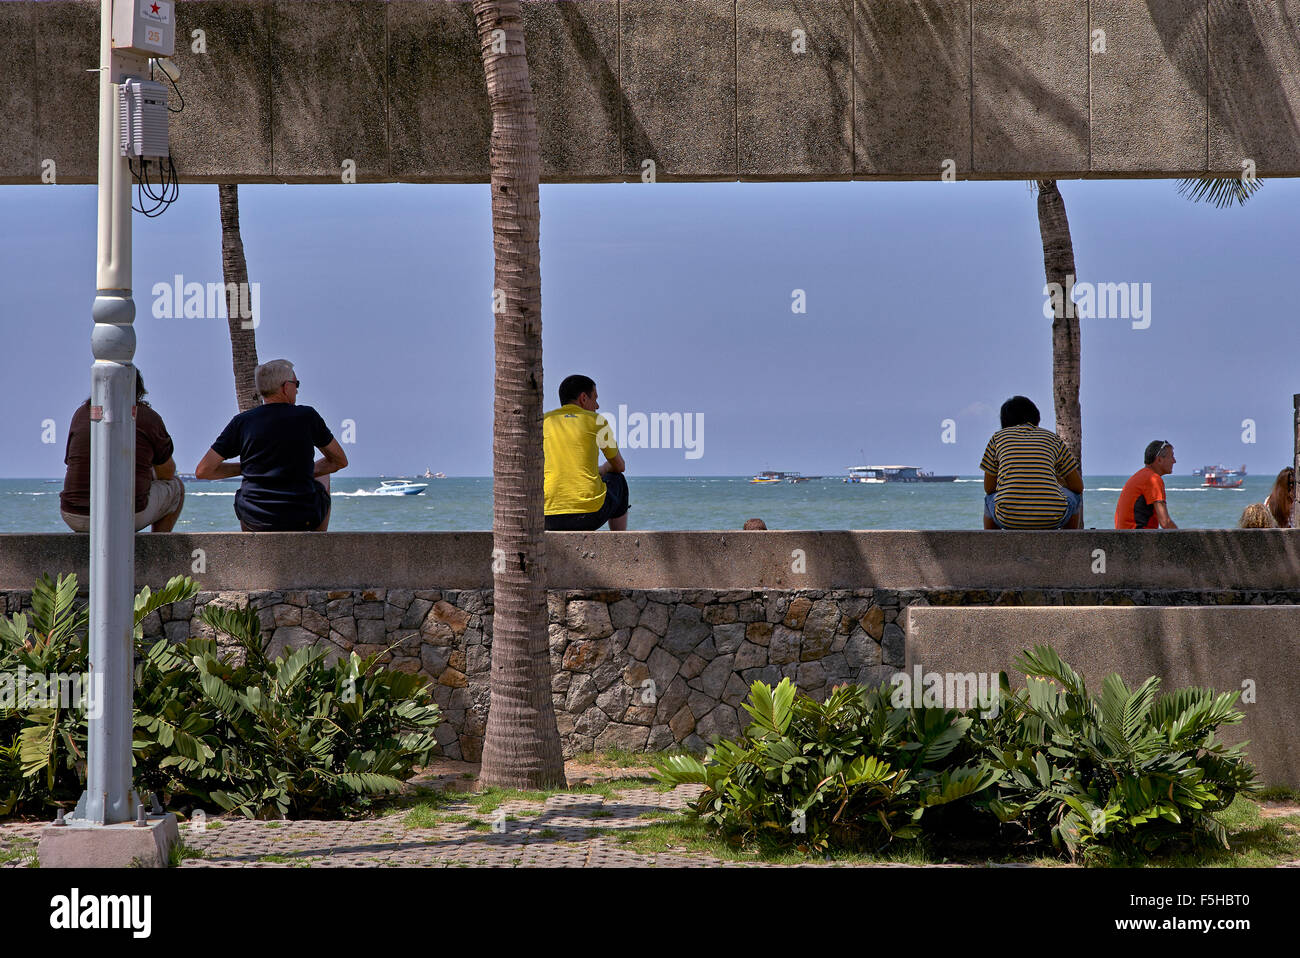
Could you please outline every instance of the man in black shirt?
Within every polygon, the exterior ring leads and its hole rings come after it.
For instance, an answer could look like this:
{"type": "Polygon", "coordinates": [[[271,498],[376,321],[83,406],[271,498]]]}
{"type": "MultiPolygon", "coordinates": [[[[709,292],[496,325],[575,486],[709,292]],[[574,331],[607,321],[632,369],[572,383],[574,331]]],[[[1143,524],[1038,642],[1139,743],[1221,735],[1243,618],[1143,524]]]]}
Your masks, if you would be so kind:
{"type": "Polygon", "coordinates": [[[264,403],[233,418],[194,470],[197,479],[219,479],[242,475],[243,481],[235,497],[234,507],[243,531],[327,531],[330,509],[329,474],[348,466],[346,455],[316,410],[296,404],[299,386],[291,362],[275,359],[256,368],[255,381],[264,403]],[[313,449],[320,449],[324,458],[313,461],[313,449]],[[225,462],[238,457],[239,463],[225,462]]]}

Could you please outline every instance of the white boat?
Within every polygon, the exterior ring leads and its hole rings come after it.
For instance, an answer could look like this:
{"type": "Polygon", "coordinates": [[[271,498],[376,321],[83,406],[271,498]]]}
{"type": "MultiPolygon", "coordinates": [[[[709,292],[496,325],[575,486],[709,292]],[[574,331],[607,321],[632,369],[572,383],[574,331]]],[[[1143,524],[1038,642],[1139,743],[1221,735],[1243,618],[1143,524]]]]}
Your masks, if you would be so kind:
{"type": "Polygon", "coordinates": [[[848,476],[842,480],[847,483],[882,483],[886,481],[880,467],[864,466],[849,467],[848,476]]]}
{"type": "Polygon", "coordinates": [[[417,495],[423,493],[428,484],[414,482],[407,480],[395,479],[393,480],[383,480],[379,488],[373,490],[372,495],[417,495]]]}

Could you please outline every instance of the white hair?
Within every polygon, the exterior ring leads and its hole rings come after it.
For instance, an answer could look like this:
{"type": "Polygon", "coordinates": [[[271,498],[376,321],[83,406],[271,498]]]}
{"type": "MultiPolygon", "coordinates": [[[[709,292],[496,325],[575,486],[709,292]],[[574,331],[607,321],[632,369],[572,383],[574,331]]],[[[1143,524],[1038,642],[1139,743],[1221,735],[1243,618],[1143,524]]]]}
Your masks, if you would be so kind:
{"type": "Polygon", "coordinates": [[[260,365],[255,369],[255,383],[258,391],[263,397],[273,395],[279,391],[284,383],[295,378],[293,364],[283,359],[276,359],[260,365]]]}

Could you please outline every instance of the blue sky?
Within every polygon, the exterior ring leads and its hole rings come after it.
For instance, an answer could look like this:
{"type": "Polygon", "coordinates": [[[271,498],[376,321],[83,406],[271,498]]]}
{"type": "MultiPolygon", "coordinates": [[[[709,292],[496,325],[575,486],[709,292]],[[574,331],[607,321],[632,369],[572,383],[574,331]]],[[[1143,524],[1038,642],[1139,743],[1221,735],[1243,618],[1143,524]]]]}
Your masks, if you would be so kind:
{"type": "MultiPolygon", "coordinates": [[[[632,475],[749,474],[763,468],[833,474],[858,462],[915,464],[940,472],[974,474],[1003,399],[1017,392],[1033,397],[1052,427],[1050,321],[1043,317],[1043,264],[1034,197],[1021,182],[557,185],[542,187],[543,318],[547,407],[564,375],[582,371],[597,380],[602,408],[703,416],[703,455],[688,460],[684,449],[626,449],[632,475]],[[805,290],[807,313],[791,312],[794,289],[805,290]],[[956,422],[956,442],[941,441],[947,419],[956,422]]],[[[394,185],[241,186],[242,229],[251,280],[260,283],[259,358],[291,358],[303,383],[300,401],[315,406],[338,435],[346,418],[355,422],[350,475],[438,470],[455,475],[490,475],[492,399],[491,228],[487,186],[394,185]]],[[[1299,391],[1294,282],[1300,183],[1269,180],[1245,207],[1222,211],[1179,198],[1173,181],[1061,181],[1081,281],[1151,283],[1150,328],[1113,318],[1082,320],[1084,470],[1091,474],[1132,472],[1151,438],[1173,441],[1182,474],[1207,462],[1246,463],[1252,473],[1272,473],[1290,461],[1292,393],[1299,391]],[[1256,443],[1244,443],[1242,421],[1254,420],[1256,443]]],[[[86,186],[8,187],[0,191],[0,274],[6,361],[0,384],[0,477],[61,476],[65,424],[89,388],[91,305],[94,293],[95,188],[86,186]],[[41,442],[45,419],[56,422],[56,443],[41,442]]],[[[225,318],[154,318],[153,283],[222,281],[216,186],[184,186],[178,203],[159,219],[134,218],[137,363],[176,442],[178,466],[189,472],[235,410],[225,318]]]]}

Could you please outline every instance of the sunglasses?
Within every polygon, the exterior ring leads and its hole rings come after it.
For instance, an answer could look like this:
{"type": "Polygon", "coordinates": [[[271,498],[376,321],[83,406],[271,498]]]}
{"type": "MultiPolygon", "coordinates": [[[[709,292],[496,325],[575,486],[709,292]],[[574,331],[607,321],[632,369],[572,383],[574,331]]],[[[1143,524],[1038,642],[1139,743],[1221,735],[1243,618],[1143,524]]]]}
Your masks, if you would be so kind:
{"type": "Polygon", "coordinates": [[[285,383],[292,383],[296,388],[300,388],[300,381],[295,379],[296,380],[289,380],[285,383]]]}

